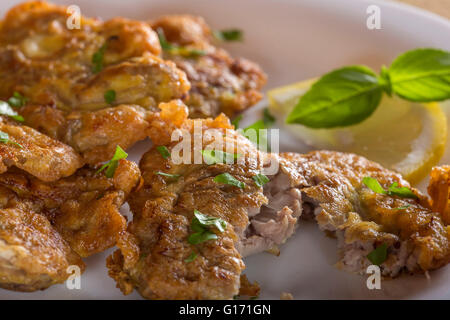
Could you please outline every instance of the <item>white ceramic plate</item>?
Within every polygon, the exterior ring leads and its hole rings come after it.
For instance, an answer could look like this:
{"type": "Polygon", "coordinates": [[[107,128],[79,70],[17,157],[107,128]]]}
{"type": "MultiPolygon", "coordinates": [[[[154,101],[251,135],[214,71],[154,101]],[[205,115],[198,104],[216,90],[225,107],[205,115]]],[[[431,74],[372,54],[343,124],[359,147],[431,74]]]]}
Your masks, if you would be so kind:
{"type": "MultiPolygon", "coordinates": [[[[366,64],[377,69],[383,64],[388,64],[399,53],[417,47],[437,47],[450,50],[450,21],[412,7],[390,2],[355,0],[174,0],[101,0],[53,0],[58,3],[79,5],[84,15],[101,17],[105,19],[115,16],[143,19],[153,18],[165,13],[189,13],[204,16],[213,28],[239,27],[245,31],[245,42],[225,45],[233,54],[244,56],[260,63],[269,76],[269,81],[265,89],[317,76],[339,66],[351,64],[366,64]],[[381,8],[381,30],[369,30],[366,26],[366,8],[373,3],[381,8]]],[[[382,282],[382,290],[367,290],[366,278],[339,271],[332,266],[336,260],[336,241],[325,237],[316,227],[314,223],[302,223],[295,236],[283,246],[279,257],[264,253],[246,259],[246,273],[251,280],[257,280],[261,286],[261,299],[279,299],[281,292],[291,292],[296,299],[374,299],[378,298],[411,299],[450,298],[450,266],[431,273],[430,281],[423,276],[404,276],[394,280],[382,282]]],[[[41,292],[21,293],[0,290],[0,299],[135,299],[140,297],[136,293],[124,297],[106,273],[105,258],[112,250],[86,259],[87,270],[81,278],[81,290],[68,290],[65,285],[58,285],[41,292]]],[[[283,134],[281,151],[307,151],[303,143],[283,134]]],[[[137,161],[142,153],[150,147],[150,142],[141,142],[130,151],[131,159],[137,161]]],[[[20,1],[2,0],[0,4],[1,17],[14,4],[20,1]]],[[[257,111],[261,104],[245,116],[247,124],[252,122],[260,116],[257,111]]],[[[442,163],[450,163],[450,156],[448,151],[442,163]]]]}

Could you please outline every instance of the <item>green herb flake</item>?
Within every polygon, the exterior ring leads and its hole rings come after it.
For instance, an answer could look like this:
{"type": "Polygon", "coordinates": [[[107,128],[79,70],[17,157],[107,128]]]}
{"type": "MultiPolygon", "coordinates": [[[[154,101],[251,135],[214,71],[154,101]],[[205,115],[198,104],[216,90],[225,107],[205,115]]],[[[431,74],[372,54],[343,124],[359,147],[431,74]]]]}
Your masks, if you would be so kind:
{"type": "Polygon", "coordinates": [[[371,263],[378,266],[382,264],[387,258],[387,246],[384,242],[383,244],[379,246],[368,254],[367,257],[371,263]]]}
{"type": "Polygon", "coordinates": [[[187,263],[189,263],[193,261],[197,258],[198,254],[194,252],[192,252],[184,261],[187,263]]]}
{"type": "Polygon", "coordinates": [[[266,183],[270,181],[268,177],[263,174],[259,173],[252,177],[252,178],[257,186],[260,187],[261,187],[266,184],[266,183]]]}
{"type": "Polygon", "coordinates": [[[104,94],[104,99],[106,103],[111,104],[115,101],[116,97],[116,91],[111,89],[112,90],[107,90],[104,94]]]}
{"type": "Polygon", "coordinates": [[[231,185],[242,189],[245,188],[245,183],[241,181],[238,180],[230,174],[228,173],[223,173],[218,175],[214,178],[214,182],[219,183],[231,185]]]}
{"type": "Polygon", "coordinates": [[[215,227],[220,233],[224,232],[227,226],[227,222],[219,218],[206,215],[198,211],[199,210],[194,210],[194,216],[191,222],[191,230],[196,232],[191,234],[188,238],[188,242],[194,245],[202,243],[209,240],[214,240],[218,238],[216,234],[210,230],[210,227],[215,227]]]}
{"type": "Polygon", "coordinates": [[[412,190],[406,187],[399,187],[398,183],[396,182],[394,182],[389,188],[387,192],[389,195],[393,195],[404,198],[409,198],[418,199],[417,195],[414,194],[412,190]]]}
{"type": "Polygon", "coordinates": [[[178,180],[178,178],[182,175],[176,174],[170,174],[159,171],[158,171],[156,172],[155,173],[155,174],[167,177],[173,179],[178,180]]]}
{"type": "Polygon", "coordinates": [[[191,244],[196,245],[205,242],[209,240],[214,240],[218,238],[216,234],[210,231],[206,230],[204,231],[191,234],[188,238],[188,242],[191,244]]]}
{"type": "Polygon", "coordinates": [[[157,150],[161,155],[164,159],[168,159],[171,155],[171,154],[166,146],[157,146],[156,148],[157,150]]]}
{"type": "Polygon", "coordinates": [[[162,50],[174,55],[180,55],[186,57],[191,57],[193,58],[205,55],[207,51],[197,49],[193,49],[175,45],[168,42],[165,36],[164,32],[162,28],[158,28],[157,31],[158,36],[162,50]]]}
{"type": "Polygon", "coordinates": [[[404,210],[412,206],[408,204],[408,205],[401,206],[396,208],[393,209],[395,210],[404,210]]]}
{"type": "Polygon", "coordinates": [[[114,175],[116,169],[117,169],[119,162],[119,160],[124,159],[126,159],[128,155],[120,146],[117,146],[114,154],[111,160],[110,160],[101,167],[96,173],[99,173],[106,169],[105,174],[107,178],[112,178],[114,175]]]}
{"type": "Polygon", "coordinates": [[[8,116],[17,121],[22,122],[24,121],[24,118],[18,114],[15,110],[13,110],[9,104],[3,101],[0,101],[0,115],[4,115],[8,116]]]}
{"type": "Polygon", "coordinates": [[[213,31],[213,35],[217,40],[222,41],[232,42],[233,41],[242,41],[243,39],[243,31],[238,29],[232,28],[234,29],[230,29],[218,30],[213,31]]]}
{"type": "Polygon", "coordinates": [[[384,189],[379,183],[377,179],[370,177],[364,177],[363,180],[362,180],[365,185],[374,192],[377,193],[381,194],[385,194],[388,193],[384,189]]]}
{"type": "Polygon", "coordinates": [[[8,104],[13,107],[20,107],[24,105],[25,105],[28,100],[28,99],[23,96],[18,92],[17,91],[13,93],[13,96],[8,99],[8,104]]]}
{"type": "Polygon", "coordinates": [[[239,154],[233,154],[226,152],[225,152],[218,150],[207,149],[201,151],[203,156],[203,160],[209,165],[217,164],[230,163],[234,163],[234,160],[238,159],[241,155],[239,154]]]}
{"type": "Polygon", "coordinates": [[[241,115],[237,116],[234,120],[233,118],[233,122],[232,120],[231,123],[235,128],[235,129],[239,128],[240,121],[243,119],[243,115],[241,115]]]}
{"type": "Polygon", "coordinates": [[[18,143],[15,142],[11,140],[10,141],[9,134],[2,131],[0,131],[0,143],[11,144],[15,145],[22,149],[23,149],[23,146],[18,143]]]}
{"type": "Polygon", "coordinates": [[[95,74],[96,73],[100,72],[103,68],[103,66],[104,54],[107,48],[107,43],[104,43],[92,56],[92,60],[93,66],[92,70],[95,74]]]}

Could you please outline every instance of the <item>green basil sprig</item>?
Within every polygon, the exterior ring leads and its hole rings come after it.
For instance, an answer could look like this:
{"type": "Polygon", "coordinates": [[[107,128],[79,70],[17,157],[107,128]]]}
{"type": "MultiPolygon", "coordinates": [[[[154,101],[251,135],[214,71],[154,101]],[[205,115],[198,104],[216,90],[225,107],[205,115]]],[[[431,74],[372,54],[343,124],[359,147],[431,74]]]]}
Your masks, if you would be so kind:
{"type": "Polygon", "coordinates": [[[370,68],[363,66],[351,66],[341,68],[326,74],[317,81],[311,87],[301,98],[291,113],[287,117],[286,122],[300,124],[313,128],[332,128],[353,125],[361,122],[370,116],[376,109],[380,103],[383,92],[389,95],[394,94],[404,99],[415,102],[443,101],[450,98],[450,52],[438,49],[426,48],[409,51],[397,57],[389,68],[383,67],[379,76],[370,68]]]}

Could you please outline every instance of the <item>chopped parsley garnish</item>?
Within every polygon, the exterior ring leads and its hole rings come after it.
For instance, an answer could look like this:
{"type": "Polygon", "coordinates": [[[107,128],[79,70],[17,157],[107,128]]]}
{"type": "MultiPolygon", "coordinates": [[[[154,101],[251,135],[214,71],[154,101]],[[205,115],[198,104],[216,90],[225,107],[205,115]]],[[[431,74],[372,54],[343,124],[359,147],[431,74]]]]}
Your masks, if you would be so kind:
{"type": "Polygon", "coordinates": [[[24,118],[20,115],[14,110],[13,110],[9,104],[3,101],[0,101],[0,115],[4,115],[8,116],[17,121],[22,122],[24,121],[24,118]]]}
{"type": "Polygon", "coordinates": [[[112,89],[105,92],[104,95],[105,102],[109,103],[107,104],[111,104],[115,101],[116,97],[116,93],[114,89],[113,91],[112,89]]]}
{"type": "Polygon", "coordinates": [[[184,261],[188,263],[193,261],[197,258],[198,254],[194,252],[192,252],[189,256],[189,257],[184,260],[184,261]]]}
{"type": "Polygon", "coordinates": [[[99,72],[103,69],[103,66],[104,54],[107,48],[107,43],[105,42],[92,56],[92,60],[93,66],[92,70],[94,73],[98,73],[99,72]]]}
{"type": "Polygon", "coordinates": [[[240,154],[233,154],[226,152],[225,152],[218,150],[206,149],[208,150],[203,150],[201,151],[203,156],[204,161],[209,165],[221,163],[230,163],[230,161],[234,161],[240,157],[240,154]]]}
{"type": "Polygon", "coordinates": [[[178,180],[177,179],[182,175],[176,174],[170,174],[159,171],[158,171],[156,172],[155,173],[155,174],[163,176],[174,179],[178,180]]]}
{"type": "Polygon", "coordinates": [[[15,145],[23,149],[23,145],[22,147],[19,143],[13,142],[15,141],[10,140],[8,133],[6,133],[2,131],[0,131],[0,143],[11,144],[15,145]]]}
{"type": "Polygon", "coordinates": [[[261,187],[268,182],[269,182],[269,178],[263,174],[259,173],[252,177],[252,178],[257,186],[260,187],[261,187]]]}
{"type": "Polygon", "coordinates": [[[233,124],[236,130],[239,126],[239,124],[243,117],[243,115],[240,115],[238,116],[234,119],[231,121],[232,126],[233,124]]]}
{"type": "Polygon", "coordinates": [[[157,150],[161,155],[164,159],[168,159],[171,155],[167,147],[165,146],[157,146],[156,148],[157,150]]]}
{"type": "Polygon", "coordinates": [[[227,42],[234,41],[242,41],[243,39],[243,33],[241,30],[237,29],[227,29],[223,30],[217,30],[213,31],[213,35],[217,40],[222,41],[229,41],[227,42]]]}
{"type": "Polygon", "coordinates": [[[180,55],[186,57],[196,57],[201,56],[206,54],[205,50],[193,49],[184,47],[172,44],[168,42],[164,34],[164,32],[162,28],[158,28],[157,31],[158,36],[160,43],[162,49],[167,52],[174,55],[180,55]]]}
{"type": "Polygon", "coordinates": [[[230,174],[228,173],[223,173],[218,175],[214,178],[214,182],[219,183],[226,184],[241,188],[241,189],[245,187],[245,183],[238,180],[230,174]]]}
{"type": "Polygon", "coordinates": [[[19,107],[24,106],[28,99],[24,97],[18,92],[14,92],[13,95],[13,96],[8,99],[8,104],[13,107],[19,107]]]}
{"type": "Polygon", "coordinates": [[[384,242],[383,244],[379,246],[368,254],[367,257],[371,263],[378,266],[387,260],[387,246],[384,242]]]}
{"type": "Polygon", "coordinates": [[[96,173],[99,173],[106,169],[105,174],[107,178],[112,178],[114,175],[116,168],[117,170],[118,164],[120,159],[126,159],[128,155],[120,146],[117,146],[114,154],[111,160],[104,164],[96,173]]]}
{"type": "Polygon", "coordinates": [[[188,237],[188,242],[194,245],[202,243],[206,241],[211,240],[217,239],[217,235],[211,231],[211,227],[215,227],[220,233],[224,232],[227,226],[227,222],[219,218],[206,215],[202,213],[197,210],[194,210],[194,217],[191,222],[191,230],[195,232],[188,237]]]}
{"type": "Polygon", "coordinates": [[[399,187],[398,183],[396,182],[392,183],[386,191],[375,178],[369,177],[364,177],[363,179],[363,183],[370,189],[375,193],[384,194],[392,196],[398,196],[404,198],[410,198],[417,199],[418,197],[414,194],[412,190],[406,187],[399,187]]]}

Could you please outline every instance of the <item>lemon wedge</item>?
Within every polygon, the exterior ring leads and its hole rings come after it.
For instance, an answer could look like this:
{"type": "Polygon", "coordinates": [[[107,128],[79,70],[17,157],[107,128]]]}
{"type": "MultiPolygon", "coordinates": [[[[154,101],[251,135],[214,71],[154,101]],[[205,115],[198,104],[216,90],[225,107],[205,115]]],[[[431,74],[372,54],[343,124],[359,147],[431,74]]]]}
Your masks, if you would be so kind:
{"type": "Polygon", "coordinates": [[[447,118],[438,103],[417,103],[406,101],[396,97],[390,97],[384,95],[379,107],[370,117],[361,123],[347,127],[331,129],[313,129],[297,124],[285,124],[285,119],[295,106],[300,96],[304,94],[315,80],[304,81],[268,91],[269,105],[269,110],[283,124],[287,130],[315,149],[324,149],[355,153],[381,164],[400,173],[413,184],[422,180],[439,161],[444,152],[447,138],[447,118]]]}

